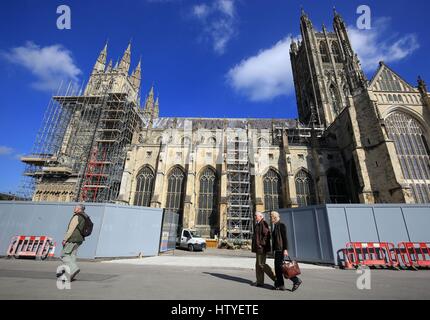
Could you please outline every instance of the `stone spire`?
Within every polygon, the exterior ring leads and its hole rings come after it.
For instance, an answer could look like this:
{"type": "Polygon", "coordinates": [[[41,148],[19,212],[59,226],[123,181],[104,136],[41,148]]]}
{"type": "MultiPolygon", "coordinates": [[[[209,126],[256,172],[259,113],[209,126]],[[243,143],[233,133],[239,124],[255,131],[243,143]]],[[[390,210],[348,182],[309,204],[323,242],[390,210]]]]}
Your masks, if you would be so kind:
{"type": "Polygon", "coordinates": [[[429,107],[430,107],[430,96],[427,89],[427,86],[424,80],[419,76],[418,79],[418,89],[421,95],[421,98],[423,102],[423,104],[429,107]]]}
{"type": "Polygon", "coordinates": [[[129,43],[127,48],[119,65],[119,71],[122,72],[123,72],[128,74],[130,68],[131,58],[131,43],[129,43]]]}
{"type": "Polygon", "coordinates": [[[338,13],[335,6],[333,6],[333,13],[335,17],[338,16],[338,13]]]}
{"type": "Polygon", "coordinates": [[[141,60],[139,60],[139,62],[136,68],[133,72],[130,78],[130,80],[134,88],[137,90],[140,88],[141,80],[141,60]]]}
{"type": "Polygon", "coordinates": [[[150,113],[152,114],[154,107],[154,88],[152,85],[149,93],[146,99],[144,108],[144,112],[149,114],[150,113]]]}
{"type": "Polygon", "coordinates": [[[290,49],[290,53],[292,53],[297,54],[298,50],[298,45],[294,38],[291,38],[290,49]]]}
{"type": "Polygon", "coordinates": [[[428,91],[427,90],[427,86],[425,82],[421,77],[422,76],[418,76],[418,88],[421,94],[423,94],[427,95],[428,91]]]}
{"type": "Polygon", "coordinates": [[[302,5],[301,7],[301,17],[307,17],[307,15],[302,5]]]}
{"type": "Polygon", "coordinates": [[[160,117],[159,116],[159,98],[158,96],[155,102],[153,117],[156,118],[160,117]]]}
{"type": "Polygon", "coordinates": [[[309,36],[313,33],[313,26],[312,22],[307,14],[304,10],[303,7],[301,10],[300,25],[302,36],[304,41],[306,41],[306,39],[305,38],[309,36]]]}
{"type": "Polygon", "coordinates": [[[93,73],[100,72],[104,72],[105,68],[107,53],[107,43],[106,43],[103,49],[100,53],[98,58],[95,64],[93,69],[93,73]]]}
{"type": "Polygon", "coordinates": [[[113,65],[112,59],[110,60],[105,72],[107,72],[107,73],[112,71],[113,65]]]}

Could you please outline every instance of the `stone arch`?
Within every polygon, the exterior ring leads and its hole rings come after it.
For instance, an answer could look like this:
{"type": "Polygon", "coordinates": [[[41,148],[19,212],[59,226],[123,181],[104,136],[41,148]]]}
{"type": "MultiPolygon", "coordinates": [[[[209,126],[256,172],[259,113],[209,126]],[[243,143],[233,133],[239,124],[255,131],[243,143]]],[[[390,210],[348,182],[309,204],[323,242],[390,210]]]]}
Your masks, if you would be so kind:
{"type": "Polygon", "coordinates": [[[316,204],[316,200],[315,185],[313,178],[309,171],[304,168],[301,168],[296,171],[294,178],[296,188],[296,192],[297,202],[299,206],[307,206],[316,204]]]}
{"type": "Polygon", "coordinates": [[[137,206],[142,206],[149,207],[153,194],[156,176],[155,175],[155,170],[149,165],[145,165],[140,168],[136,177],[136,182],[134,200],[133,204],[137,206]]]}
{"type": "Polygon", "coordinates": [[[217,232],[219,223],[218,212],[218,203],[220,198],[219,187],[219,177],[215,168],[209,165],[202,168],[197,176],[198,178],[198,198],[197,202],[196,225],[200,230],[204,236],[212,236],[217,232]]]}
{"type": "Polygon", "coordinates": [[[342,63],[342,59],[341,52],[339,45],[337,41],[333,41],[331,44],[331,50],[336,64],[337,63],[342,63]]]}
{"type": "Polygon", "coordinates": [[[210,146],[215,146],[217,142],[217,140],[215,136],[210,136],[207,140],[207,144],[212,145],[210,146]]]}
{"type": "Polygon", "coordinates": [[[278,210],[278,209],[283,207],[283,181],[282,176],[277,169],[272,166],[268,168],[263,176],[263,189],[265,210],[268,211],[278,210]]]}
{"type": "Polygon", "coordinates": [[[321,57],[323,63],[329,63],[330,61],[329,57],[329,53],[327,45],[325,42],[326,41],[320,41],[319,48],[319,50],[321,57]]]}
{"type": "Polygon", "coordinates": [[[326,174],[329,191],[330,201],[332,203],[350,203],[347,187],[345,176],[336,168],[331,167],[327,170],[326,174]]]}
{"type": "Polygon", "coordinates": [[[384,111],[381,115],[382,119],[387,119],[389,116],[395,112],[401,112],[407,114],[419,123],[422,128],[424,129],[427,140],[429,140],[430,138],[430,127],[425,121],[421,114],[417,112],[413,109],[403,105],[391,105],[391,106],[384,110],[384,111]]]}
{"type": "Polygon", "coordinates": [[[405,181],[411,189],[413,197],[416,203],[426,203],[430,202],[430,152],[428,136],[425,127],[420,124],[419,118],[415,117],[407,112],[398,109],[387,114],[385,121],[385,126],[388,136],[394,142],[396,153],[405,181]]]}
{"type": "Polygon", "coordinates": [[[182,224],[182,220],[183,214],[186,182],[186,171],[181,165],[175,165],[170,168],[166,177],[167,181],[166,203],[165,206],[166,210],[180,214],[179,215],[179,223],[182,224]]]}

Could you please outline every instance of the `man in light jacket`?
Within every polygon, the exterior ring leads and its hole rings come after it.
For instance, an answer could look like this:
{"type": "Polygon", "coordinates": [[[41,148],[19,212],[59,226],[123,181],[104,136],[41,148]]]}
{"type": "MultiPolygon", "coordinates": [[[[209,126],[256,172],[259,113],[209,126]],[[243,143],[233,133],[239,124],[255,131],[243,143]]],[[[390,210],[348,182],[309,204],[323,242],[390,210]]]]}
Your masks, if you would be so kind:
{"type": "Polygon", "coordinates": [[[82,234],[85,224],[85,220],[84,216],[86,215],[84,205],[77,205],[74,209],[72,218],[69,223],[67,231],[62,242],[63,248],[61,254],[61,259],[64,265],[68,267],[70,270],[65,270],[61,273],[57,273],[57,278],[67,271],[71,273],[67,275],[71,278],[68,280],[72,281],[75,277],[80,271],[80,270],[76,263],[77,251],[80,246],[83,242],[85,240],[82,234]]]}

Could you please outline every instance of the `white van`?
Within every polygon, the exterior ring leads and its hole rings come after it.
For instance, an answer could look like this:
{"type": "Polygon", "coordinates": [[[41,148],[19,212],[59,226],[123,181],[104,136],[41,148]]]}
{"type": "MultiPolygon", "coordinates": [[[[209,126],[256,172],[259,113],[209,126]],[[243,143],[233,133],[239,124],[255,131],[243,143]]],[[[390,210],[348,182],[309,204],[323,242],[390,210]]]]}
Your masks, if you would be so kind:
{"type": "Polygon", "coordinates": [[[206,249],[206,240],[202,238],[200,234],[195,230],[189,229],[182,229],[176,241],[177,247],[187,249],[190,251],[195,251],[199,250],[202,251],[206,249]]]}

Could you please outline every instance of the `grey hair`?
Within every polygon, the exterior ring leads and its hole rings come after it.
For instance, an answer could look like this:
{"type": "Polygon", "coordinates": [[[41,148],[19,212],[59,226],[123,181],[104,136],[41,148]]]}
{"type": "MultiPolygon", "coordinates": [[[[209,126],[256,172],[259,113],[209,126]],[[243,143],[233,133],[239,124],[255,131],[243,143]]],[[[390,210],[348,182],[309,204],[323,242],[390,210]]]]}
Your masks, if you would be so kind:
{"type": "Polygon", "coordinates": [[[276,220],[280,220],[280,216],[278,212],[276,211],[272,211],[271,210],[270,215],[276,217],[276,220]]]}
{"type": "Polygon", "coordinates": [[[77,207],[81,208],[82,211],[85,211],[85,205],[81,204],[77,205],[77,207]]]}
{"type": "Polygon", "coordinates": [[[255,215],[259,215],[263,217],[264,219],[264,215],[261,211],[257,211],[256,210],[255,215]]]}

